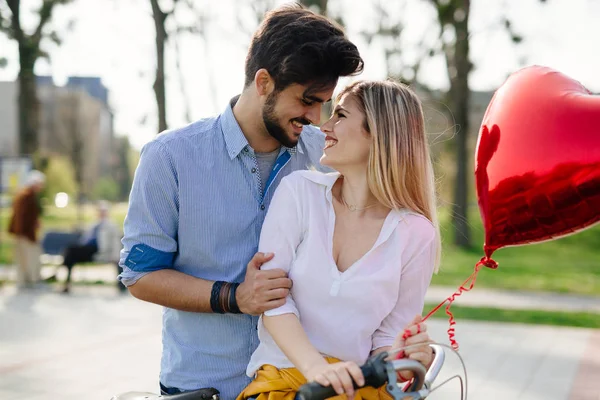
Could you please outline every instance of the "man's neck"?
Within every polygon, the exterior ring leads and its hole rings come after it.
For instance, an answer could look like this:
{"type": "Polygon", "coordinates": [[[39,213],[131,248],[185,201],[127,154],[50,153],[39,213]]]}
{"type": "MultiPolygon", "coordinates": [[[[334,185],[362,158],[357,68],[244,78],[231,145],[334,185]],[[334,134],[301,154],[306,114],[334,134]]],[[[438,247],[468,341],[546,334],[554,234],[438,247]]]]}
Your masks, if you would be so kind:
{"type": "Polygon", "coordinates": [[[280,147],[281,143],[271,136],[266,129],[263,119],[258,99],[250,93],[244,91],[240,96],[233,108],[233,113],[243,133],[252,149],[257,152],[265,153],[274,151],[280,147]]]}

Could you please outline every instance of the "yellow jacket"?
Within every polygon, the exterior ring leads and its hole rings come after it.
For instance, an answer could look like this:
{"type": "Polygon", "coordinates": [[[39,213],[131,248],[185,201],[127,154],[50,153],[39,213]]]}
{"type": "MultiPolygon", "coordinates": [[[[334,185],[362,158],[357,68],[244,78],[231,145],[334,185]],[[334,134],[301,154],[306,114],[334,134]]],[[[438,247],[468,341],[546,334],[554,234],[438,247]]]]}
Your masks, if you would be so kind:
{"type": "MultiPolygon", "coordinates": [[[[249,384],[237,398],[237,400],[244,400],[254,396],[257,400],[294,400],[295,395],[301,385],[308,382],[301,373],[295,368],[289,368],[279,369],[269,364],[262,366],[257,372],[256,378],[249,384]]],[[[392,396],[389,395],[384,386],[378,389],[370,387],[361,388],[355,394],[355,400],[392,400],[392,396]]],[[[344,400],[347,398],[345,394],[330,398],[337,400],[344,400]]],[[[327,361],[331,363],[340,361],[333,358],[327,358],[327,361]]]]}

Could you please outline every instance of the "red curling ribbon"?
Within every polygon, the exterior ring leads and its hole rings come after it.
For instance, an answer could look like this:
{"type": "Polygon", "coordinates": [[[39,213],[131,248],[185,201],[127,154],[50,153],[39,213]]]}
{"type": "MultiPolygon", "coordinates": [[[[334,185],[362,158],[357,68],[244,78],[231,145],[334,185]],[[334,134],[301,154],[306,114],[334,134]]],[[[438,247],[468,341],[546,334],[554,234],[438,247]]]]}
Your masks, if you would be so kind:
{"type": "Polygon", "coordinates": [[[456,323],[450,308],[455,299],[464,292],[472,290],[475,284],[477,276],[482,266],[492,269],[497,269],[498,265],[496,261],[486,256],[485,255],[475,266],[474,271],[462,284],[457,291],[443,301],[426,315],[423,319],[423,321],[427,320],[432,315],[436,312],[448,301],[445,311],[449,318],[449,324],[450,326],[447,331],[451,346],[454,350],[458,350],[459,346],[457,341],[455,339],[455,330],[454,326],[456,323]]]}

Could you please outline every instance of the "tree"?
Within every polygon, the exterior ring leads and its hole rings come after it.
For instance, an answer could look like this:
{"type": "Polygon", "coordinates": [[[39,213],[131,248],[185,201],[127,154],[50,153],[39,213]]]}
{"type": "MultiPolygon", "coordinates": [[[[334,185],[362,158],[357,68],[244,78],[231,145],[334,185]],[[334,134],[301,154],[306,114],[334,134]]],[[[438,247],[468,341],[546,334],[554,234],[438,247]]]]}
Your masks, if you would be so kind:
{"type": "Polygon", "coordinates": [[[53,140],[46,151],[63,154],[68,158],[73,168],[76,186],[75,201],[77,205],[77,217],[79,228],[83,227],[83,203],[92,193],[94,183],[91,178],[96,167],[93,161],[92,152],[97,151],[98,146],[94,139],[99,136],[90,133],[98,119],[97,110],[86,105],[82,100],[85,96],[84,92],[67,90],[60,88],[52,88],[52,102],[53,106],[50,110],[50,120],[48,136],[53,140]]]}
{"type": "MultiPolygon", "coordinates": [[[[468,221],[468,181],[467,166],[469,158],[467,153],[468,147],[470,95],[470,91],[468,79],[473,66],[470,60],[470,40],[469,21],[471,6],[471,0],[425,0],[434,6],[440,28],[439,39],[441,50],[445,59],[450,86],[446,99],[451,115],[454,119],[455,133],[456,160],[457,166],[454,190],[454,200],[452,218],[455,233],[454,238],[455,245],[465,248],[470,247],[470,227],[468,221]]],[[[501,16],[504,28],[509,35],[513,43],[518,44],[524,39],[513,30],[510,20],[505,16],[501,16]]],[[[547,0],[538,0],[543,4],[547,0]]]]}
{"type": "Polygon", "coordinates": [[[34,154],[38,148],[39,110],[39,102],[37,98],[37,88],[34,68],[37,60],[42,57],[47,59],[48,55],[41,47],[43,40],[48,39],[60,46],[60,38],[57,32],[47,28],[56,6],[68,3],[73,0],[43,0],[36,12],[39,17],[39,21],[32,33],[27,33],[22,24],[20,0],[0,0],[0,31],[6,34],[18,44],[20,70],[18,75],[19,91],[18,109],[19,113],[19,150],[21,154],[34,154]],[[6,4],[11,15],[7,16],[6,9],[2,3],[6,4]]]}
{"type": "Polygon", "coordinates": [[[112,177],[105,176],[100,178],[94,187],[92,193],[92,195],[95,200],[104,200],[112,202],[115,202],[119,200],[119,184],[112,177]]]}
{"type": "Polygon", "coordinates": [[[327,12],[328,0],[301,0],[300,3],[304,5],[306,7],[310,9],[314,9],[317,12],[324,16],[327,16],[327,12]]]}
{"type": "MultiPolygon", "coordinates": [[[[156,60],[157,62],[155,80],[153,86],[157,103],[158,117],[158,133],[167,129],[166,112],[165,63],[165,45],[168,37],[165,23],[167,18],[173,13],[175,4],[171,10],[165,13],[161,8],[158,0],[150,0],[155,28],[155,38],[156,60]]],[[[174,4],[178,1],[174,0],[174,4]]]]}
{"type": "Polygon", "coordinates": [[[46,168],[43,169],[46,176],[46,184],[44,189],[44,193],[48,199],[53,201],[55,195],[60,192],[64,192],[71,196],[75,196],[78,191],[77,184],[75,180],[75,172],[72,164],[69,159],[63,156],[54,155],[48,158],[46,168]]]}
{"type": "Polygon", "coordinates": [[[128,136],[117,136],[115,139],[115,145],[113,149],[116,155],[116,162],[112,169],[113,175],[118,187],[118,200],[125,200],[128,198],[132,183],[132,171],[134,167],[130,162],[130,152],[132,151],[128,136]]]}
{"type": "MultiPolygon", "coordinates": [[[[169,38],[172,34],[187,33],[203,34],[204,30],[204,22],[203,14],[196,9],[195,2],[191,0],[171,0],[170,7],[163,6],[159,0],[150,0],[155,30],[156,68],[155,80],[153,86],[157,103],[158,117],[158,132],[162,132],[168,128],[167,120],[166,87],[165,58],[165,49],[169,38]],[[175,13],[179,4],[185,4],[187,13],[197,15],[199,24],[187,26],[177,26],[172,32],[168,28],[167,20],[175,20],[175,13]]],[[[178,54],[179,54],[179,47],[176,40],[174,43],[177,54],[176,65],[179,72],[181,83],[183,78],[181,73],[178,54]]],[[[186,118],[190,119],[189,112],[189,107],[186,106],[186,118]]],[[[182,82],[181,87],[183,94],[185,87],[182,82]]]]}
{"type": "Polygon", "coordinates": [[[469,130],[469,120],[468,116],[470,92],[468,81],[469,75],[473,67],[469,57],[469,26],[468,28],[471,0],[429,0],[435,7],[440,28],[440,38],[442,50],[445,59],[450,86],[446,99],[449,107],[449,111],[454,119],[456,129],[455,138],[457,169],[456,173],[452,219],[455,232],[454,241],[459,247],[470,247],[470,228],[468,222],[468,188],[467,165],[468,160],[467,149],[467,141],[469,130]],[[452,34],[445,37],[444,33],[449,29],[452,34]],[[450,40],[443,40],[448,36],[454,37],[450,40]]]}

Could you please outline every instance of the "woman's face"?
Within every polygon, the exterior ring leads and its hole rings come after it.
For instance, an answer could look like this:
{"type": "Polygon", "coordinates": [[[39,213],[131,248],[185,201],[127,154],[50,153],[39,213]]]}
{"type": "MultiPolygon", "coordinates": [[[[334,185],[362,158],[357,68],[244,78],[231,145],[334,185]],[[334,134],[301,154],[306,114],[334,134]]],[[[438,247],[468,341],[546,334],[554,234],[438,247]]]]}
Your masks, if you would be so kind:
{"type": "Polygon", "coordinates": [[[321,130],[326,134],[324,153],[321,159],[321,164],[328,166],[338,171],[342,172],[350,168],[361,167],[366,169],[367,167],[371,145],[371,137],[362,126],[366,116],[360,110],[352,94],[348,94],[343,96],[335,108],[332,116],[326,123],[321,126],[321,130]]]}

